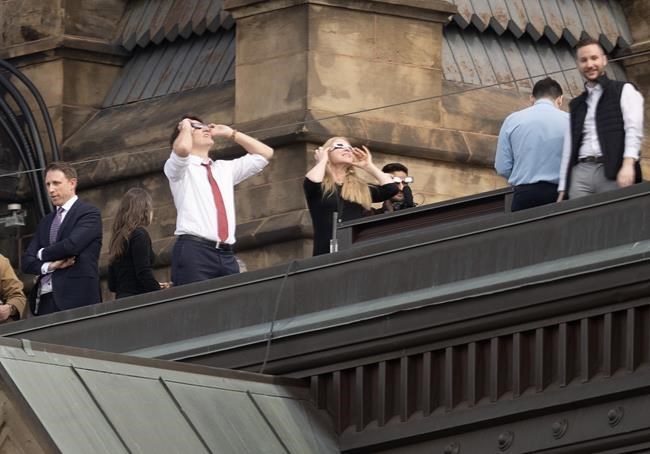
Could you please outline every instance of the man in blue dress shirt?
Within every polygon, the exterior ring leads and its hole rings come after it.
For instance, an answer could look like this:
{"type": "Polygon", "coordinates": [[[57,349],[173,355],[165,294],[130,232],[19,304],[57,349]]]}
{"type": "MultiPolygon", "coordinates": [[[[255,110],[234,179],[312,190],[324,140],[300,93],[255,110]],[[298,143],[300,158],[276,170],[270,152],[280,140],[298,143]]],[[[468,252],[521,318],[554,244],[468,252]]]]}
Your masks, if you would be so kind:
{"type": "Polygon", "coordinates": [[[531,101],[533,106],[513,113],[506,118],[500,130],[495,161],[495,168],[498,174],[506,178],[514,189],[511,210],[516,211],[555,202],[558,196],[558,185],[564,136],[568,129],[569,114],[561,110],[563,92],[561,86],[552,78],[545,78],[534,85],[531,101]]]}

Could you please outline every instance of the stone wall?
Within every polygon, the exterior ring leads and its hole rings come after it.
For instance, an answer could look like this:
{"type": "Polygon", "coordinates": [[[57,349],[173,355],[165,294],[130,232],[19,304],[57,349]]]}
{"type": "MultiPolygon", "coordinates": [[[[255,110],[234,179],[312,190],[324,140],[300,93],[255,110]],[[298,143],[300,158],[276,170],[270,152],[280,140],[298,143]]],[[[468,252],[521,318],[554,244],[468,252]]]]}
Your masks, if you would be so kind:
{"type": "MultiPolygon", "coordinates": [[[[120,196],[131,186],[144,187],[155,196],[155,220],[150,230],[159,259],[156,272],[160,280],[168,280],[176,213],[162,167],[169,153],[168,135],[182,114],[191,112],[215,122],[233,124],[240,130],[252,134],[276,148],[275,158],[263,173],[242,183],[236,190],[238,255],[251,271],[311,255],[311,224],[302,193],[302,178],[313,163],[313,150],[331,135],[346,135],[356,144],[369,146],[378,165],[398,161],[408,166],[416,181],[412,186],[416,202],[426,204],[505,187],[506,182],[492,170],[497,135],[504,116],[529,105],[528,94],[511,89],[485,88],[443,81],[441,67],[442,29],[454,5],[436,0],[430,2],[379,0],[351,3],[335,0],[272,0],[262,3],[250,0],[230,0],[226,2],[237,22],[237,81],[102,110],[100,104],[127,57],[107,39],[120,20],[125,0],[66,1],[66,9],[29,1],[0,3],[6,14],[11,4],[22,15],[41,15],[37,28],[46,39],[27,43],[15,26],[20,20],[1,15],[7,25],[0,52],[13,60],[41,89],[54,120],[64,159],[80,163],[80,196],[103,210],[104,242],[101,270],[105,272],[110,228],[120,196]],[[430,99],[383,108],[374,108],[420,98],[430,99]]],[[[627,2],[633,37],[647,40],[641,2],[627,2]]],[[[647,59],[626,65],[631,78],[648,94],[647,59]]],[[[226,142],[215,145],[214,158],[237,157],[243,150],[226,142]]],[[[13,249],[15,231],[0,239],[2,249],[13,249]]],[[[29,191],[24,184],[20,193],[27,199],[29,191]]],[[[19,235],[33,231],[33,221],[19,235]]],[[[642,163],[650,175],[646,158],[642,163]]]]}

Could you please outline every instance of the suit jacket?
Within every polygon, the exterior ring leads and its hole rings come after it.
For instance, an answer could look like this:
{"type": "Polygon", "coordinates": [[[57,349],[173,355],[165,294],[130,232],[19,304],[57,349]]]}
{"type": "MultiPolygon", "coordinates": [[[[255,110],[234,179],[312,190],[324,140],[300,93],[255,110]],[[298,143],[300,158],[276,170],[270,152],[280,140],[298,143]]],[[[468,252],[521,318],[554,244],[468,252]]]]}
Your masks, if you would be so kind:
{"type": "Polygon", "coordinates": [[[102,227],[100,211],[95,207],[78,199],[66,214],[58,232],[56,242],[49,245],[49,230],[56,213],[51,213],[42,219],[32,240],[22,258],[22,266],[23,272],[40,276],[43,263],[63,259],[74,256],[76,260],[73,266],[60,270],[55,270],[52,274],[53,293],[55,302],[59,309],[63,310],[97,303],[101,301],[98,262],[102,241],[102,227]],[[42,248],[42,260],[38,260],[37,253],[42,248]]]}

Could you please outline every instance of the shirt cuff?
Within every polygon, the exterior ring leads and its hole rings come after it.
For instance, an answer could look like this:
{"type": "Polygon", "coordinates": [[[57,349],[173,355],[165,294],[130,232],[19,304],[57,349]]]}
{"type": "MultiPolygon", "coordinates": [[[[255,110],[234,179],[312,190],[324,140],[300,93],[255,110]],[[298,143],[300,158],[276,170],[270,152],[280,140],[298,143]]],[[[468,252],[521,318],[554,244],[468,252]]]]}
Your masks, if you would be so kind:
{"type": "Polygon", "coordinates": [[[37,255],[38,260],[42,260],[42,251],[45,249],[43,248],[42,248],[38,250],[37,255]]]}
{"type": "Polygon", "coordinates": [[[52,263],[50,262],[45,262],[41,267],[41,274],[46,275],[44,274],[48,274],[52,271],[49,271],[49,265],[52,263]]]}
{"type": "Polygon", "coordinates": [[[632,158],[636,161],[640,160],[639,159],[639,150],[630,149],[626,149],[623,155],[623,158],[632,158]]]}

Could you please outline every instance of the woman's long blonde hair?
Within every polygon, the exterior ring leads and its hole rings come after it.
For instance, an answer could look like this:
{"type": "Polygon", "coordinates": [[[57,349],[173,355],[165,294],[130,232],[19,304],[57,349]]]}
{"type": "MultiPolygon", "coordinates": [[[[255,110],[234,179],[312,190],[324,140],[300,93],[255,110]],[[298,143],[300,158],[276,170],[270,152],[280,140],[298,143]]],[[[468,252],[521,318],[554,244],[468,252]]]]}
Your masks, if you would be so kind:
{"type": "MultiPolygon", "coordinates": [[[[369,211],[372,207],[372,201],[370,191],[366,182],[357,176],[354,170],[354,167],[350,165],[347,170],[341,189],[341,197],[344,199],[362,206],[369,211]]],[[[324,198],[336,192],[336,182],[330,167],[330,163],[328,163],[326,172],[321,185],[324,198]]],[[[348,139],[341,136],[329,138],[321,147],[328,152],[333,143],[338,140],[344,140],[349,143],[348,139]]]]}

